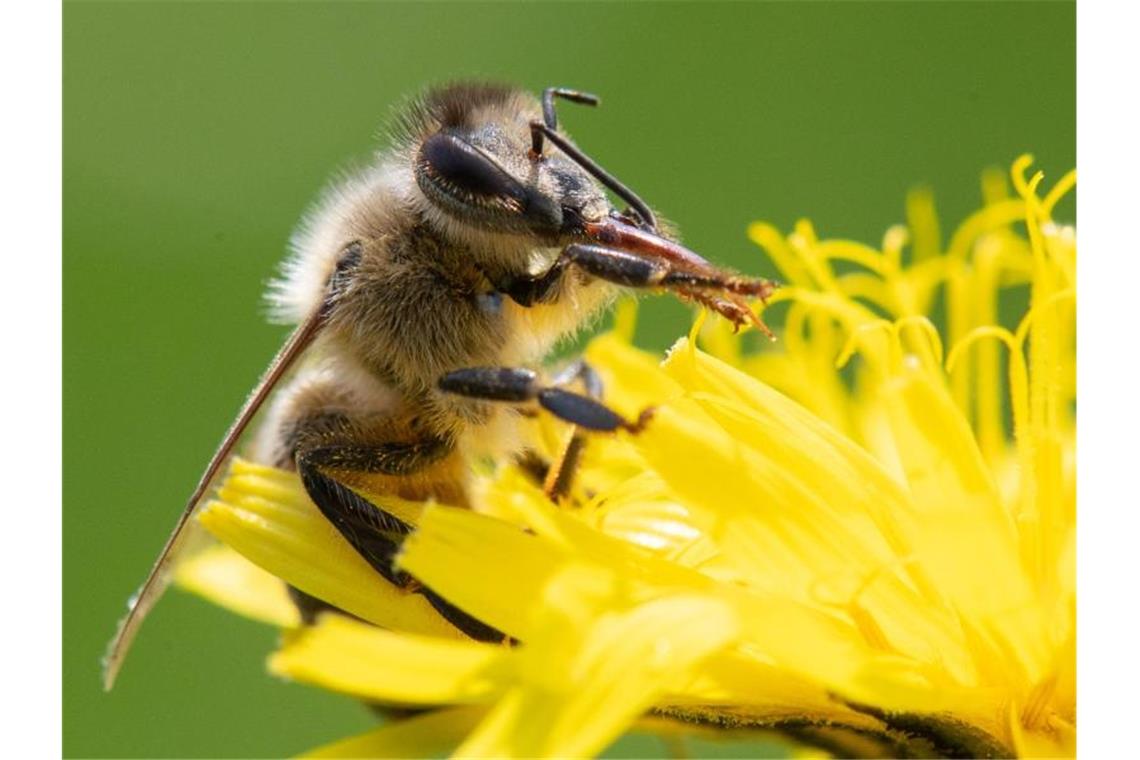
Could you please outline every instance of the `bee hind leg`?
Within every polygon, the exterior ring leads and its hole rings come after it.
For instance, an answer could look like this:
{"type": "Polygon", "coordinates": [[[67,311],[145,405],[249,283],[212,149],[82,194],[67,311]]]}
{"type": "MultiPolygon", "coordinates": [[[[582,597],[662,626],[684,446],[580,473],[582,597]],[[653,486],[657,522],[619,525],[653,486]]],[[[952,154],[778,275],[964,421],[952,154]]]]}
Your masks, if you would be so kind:
{"type": "MultiPolygon", "coordinates": [[[[441,458],[450,451],[450,444],[441,439],[413,443],[389,443],[373,445],[319,443],[298,448],[295,455],[297,469],[307,493],[322,513],[368,563],[382,576],[397,587],[421,594],[443,617],[472,638],[483,641],[499,642],[505,638],[503,634],[455,607],[429,588],[422,585],[406,572],[396,569],[395,560],[403,542],[412,530],[411,526],[365,499],[331,475],[329,471],[407,475],[441,458]]],[[[302,614],[315,614],[308,602],[313,598],[302,592],[298,606],[302,614]]]]}

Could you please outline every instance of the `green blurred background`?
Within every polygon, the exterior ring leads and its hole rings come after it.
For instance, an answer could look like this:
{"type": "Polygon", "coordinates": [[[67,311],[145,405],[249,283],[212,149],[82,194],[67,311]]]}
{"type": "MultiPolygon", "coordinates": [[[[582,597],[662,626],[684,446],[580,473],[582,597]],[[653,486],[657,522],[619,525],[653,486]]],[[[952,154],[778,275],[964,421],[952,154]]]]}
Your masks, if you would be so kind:
{"type": "MultiPolygon", "coordinates": [[[[934,187],[945,233],[978,203],[978,171],[1032,150],[1051,181],[1075,163],[1075,12],[1073,3],[546,3],[203,3],[67,3],[64,13],[64,316],[65,384],[64,747],[66,756],[225,757],[289,755],[372,725],[369,714],[349,700],[271,679],[262,666],[276,633],[173,591],[148,622],[114,692],[104,695],[99,686],[99,658],[129,595],[143,577],[208,456],[285,333],[263,321],[260,295],[299,216],[338,168],[367,157],[391,105],[428,83],[459,77],[501,78],[535,89],[554,83],[596,91],[605,99],[599,111],[564,105],[561,119],[579,143],[680,225],[688,243],[710,258],[759,275],[774,272],[743,234],[749,220],[765,219],[785,228],[808,215],[822,234],[877,242],[888,225],[903,220],[903,195],[918,183],[934,187]]],[[[689,324],[685,308],[659,297],[645,302],[638,340],[662,348],[689,324]]],[[[662,745],[635,739],[615,748],[618,754],[661,755],[662,745]]]]}

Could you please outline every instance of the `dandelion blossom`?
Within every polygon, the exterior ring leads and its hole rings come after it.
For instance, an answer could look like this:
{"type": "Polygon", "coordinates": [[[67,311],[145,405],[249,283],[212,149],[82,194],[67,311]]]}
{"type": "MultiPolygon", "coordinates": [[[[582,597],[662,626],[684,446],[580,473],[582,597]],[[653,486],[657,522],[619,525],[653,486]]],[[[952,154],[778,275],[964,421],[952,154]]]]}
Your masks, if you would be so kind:
{"type": "MultiPolygon", "coordinates": [[[[719,321],[701,319],[663,360],[631,346],[632,308],[626,305],[614,330],[593,340],[585,355],[605,379],[607,402],[627,415],[656,410],[641,433],[590,438],[572,493],[556,506],[519,464],[503,461],[477,475],[472,509],[375,497],[376,503],[416,525],[398,565],[459,608],[510,637],[502,646],[471,641],[450,625],[420,595],[400,593],[372,570],[322,517],[291,474],[239,460],[200,520],[225,545],[197,555],[179,569],[180,583],[232,609],[282,627],[286,635],[268,665],[275,674],[375,702],[418,709],[409,717],[315,751],[315,756],[577,756],[597,754],[627,730],[771,729],[840,755],[1072,756],[1075,733],[1075,233],[1052,220],[1053,206],[1075,184],[1072,172],[1045,193],[1026,156],[1012,166],[1012,195],[1002,174],[984,175],[985,204],[941,244],[930,197],[919,192],[908,201],[908,225],[889,229],[880,248],[819,237],[805,220],[789,236],[758,222],[748,232],[780,268],[785,284],[768,306],[783,321],[779,344],[754,346],[719,321]],[[282,580],[347,612],[302,627],[284,592],[282,580]],[[1017,293],[1029,293],[1028,308],[1018,323],[1000,325],[1001,305],[1017,293]]],[[[541,416],[532,421],[530,445],[553,459],[568,434],[561,424],[541,416]]]]}

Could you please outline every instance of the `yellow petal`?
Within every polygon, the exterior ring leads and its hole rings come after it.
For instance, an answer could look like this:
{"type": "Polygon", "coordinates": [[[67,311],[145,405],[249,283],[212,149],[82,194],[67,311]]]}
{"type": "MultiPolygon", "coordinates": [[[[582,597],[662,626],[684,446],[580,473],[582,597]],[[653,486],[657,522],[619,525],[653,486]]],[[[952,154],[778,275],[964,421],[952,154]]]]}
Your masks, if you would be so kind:
{"type": "MultiPolygon", "coordinates": [[[[555,506],[521,466],[501,462],[478,469],[469,510],[375,499],[417,526],[398,562],[452,604],[517,639],[511,648],[390,633],[336,617],[289,638],[273,662],[275,671],[369,699],[448,708],[327,747],[329,755],[415,754],[425,749],[476,756],[574,756],[598,752],[653,707],[677,718],[753,728],[787,721],[856,741],[834,745],[871,753],[893,745],[921,753],[923,742],[964,754],[1072,754],[1075,732],[1075,235],[1048,218],[1071,175],[1041,202],[1027,156],[1014,165],[1015,200],[991,175],[985,186],[986,207],[954,232],[945,253],[931,195],[921,191],[908,199],[909,228],[889,229],[879,248],[819,237],[806,219],[786,236],[766,224],[749,228],[792,282],[769,302],[788,302],[781,342],[754,353],[721,322],[696,327],[665,360],[629,346],[633,313],[628,307],[615,330],[591,342],[586,354],[606,383],[607,402],[629,418],[652,406],[657,412],[640,434],[589,435],[573,490],[555,506]],[[1015,330],[996,325],[1004,289],[1031,287],[1032,310],[1015,330]],[[996,346],[962,349],[986,335],[1009,337],[1009,373],[996,346]],[[944,304],[949,329],[943,337],[929,320],[936,304],[944,304]],[[912,739],[891,745],[905,724],[912,739]],[[1013,439],[1001,410],[1012,407],[1013,439]],[[943,370],[942,344],[954,347],[943,370]]],[[[241,466],[203,520],[265,568],[368,619],[417,631],[444,624],[420,597],[394,594],[305,500],[293,475],[241,466]]],[[[544,459],[556,459],[571,430],[562,422],[543,414],[524,423],[529,447],[544,459]]],[[[215,579],[206,591],[236,607],[255,604],[215,579]]]]}
{"type": "Polygon", "coordinates": [[[1014,525],[1003,505],[968,426],[946,393],[919,370],[907,369],[890,385],[891,420],[904,469],[917,506],[921,505],[922,519],[916,523],[915,554],[935,584],[980,636],[976,643],[984,648],[991,666],[1003,670],[1007,664],[1024,668],[1024,674],[1008,677],[1036,681],[1050,664],[1049,647],[1043,636],[1046,630],[1032,589],[1022,567],[1014,525]]]}
{"type": "Polygon", "coordinates": [[[592,340],[585,351],[585,358],[597,369],[605,384],[605,402],[628,417],[633,418],[645,407],[679,395],[680,387],[658,371],[658,358],[648,352],[635,348],[611,333],[607,333],[592,340]]]}
{"type": "Polygon", "coordinates": [[[486,712],[486,708],[481,706],[465,706],[435,711],[405,719],[392,721],[374,730],[315,749],[301,756],[305,758],[428,758],[450,755],[486,712]]]}
{"type": "Polygon", "coordinates": [[[513,637],[524,641],[528,638],[530,622],[525,600],[537,598],[544,582],[557,568],[559,560],[555,546],[532,534],[525,533],[515,525],[464,510],[437,505],[428,508],[418,530],[407,539],[398,560],[398,565],[437,591],[450,603],[487,624],[513,637]]]}
{"type": "Polygon", "coordinates": [[[573,657],[571,676],[556,685],[546,678],[537,684],[516,686],[497,705],[457,752],[458,757],[580,757],[598,753],[671,686],[683,684],[703,659],[732,641],[737,633],[734,614],[726,604],[693,596],[674,596],[643,604],[626,613],[603,616],[581,634],[572,627],[550,632],[552,637],[524,648],[521,656],[531,661],[535,673],[552,661],[548,649],[573,657]],[[570,649],[561,638],[578,639],[570,649]]]}
{"type": "Polygon", "coordinates": [[[260,568],[227,546],[213,546],[181,561],[175,570],[174,581],[181,587],[232,611],[258,621],[285,628],[295,627],[300,624],[300,617],[296,606],[289,597],[285,582],[260,568]]]}
{"type": "Polygon", "coordinates": [[[249,560],[302,591],[372,623],[386,627],[452,638],[464,638],[462,634],[442,618],[421,595],[404,592],[385,581],[350,545],[310,501],[296,477],[276,469],[237,460],[218,494],[218,499],[209,503],[198,518],[204,527],[249,560]]]}
{"type": "Polygon", "coordinates": [[[282,648],[270,658],[269,667],[274,673],[359,697],[397,704],[439,704],[484,702],[500,692],[510,668],[511,650],[505,647],[466,641],[457,641],[386,631],[340,615],[324,614],[315,625],[288,634],[282,648]]]}

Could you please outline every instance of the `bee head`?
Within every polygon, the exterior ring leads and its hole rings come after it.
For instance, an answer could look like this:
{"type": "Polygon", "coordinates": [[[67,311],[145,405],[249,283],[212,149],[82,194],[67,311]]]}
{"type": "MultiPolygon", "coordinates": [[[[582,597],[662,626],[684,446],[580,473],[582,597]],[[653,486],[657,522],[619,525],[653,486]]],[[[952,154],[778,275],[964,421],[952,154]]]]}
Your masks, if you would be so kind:
{"type": "Polygon", "coordinates": [[[583,223],[601,220],[613,211],[602,186],[581,165],[550,143],[540,154],[533,150],[533,123],[540,123],[544,117],[539,100],[522,91],[492,86],[457,85],[432,92],[413,105],[405,120],[415,125],[411,154],[415,181],[426,202],[449,229],[528,237],[548,245],[580,234],[583,223]]]}

